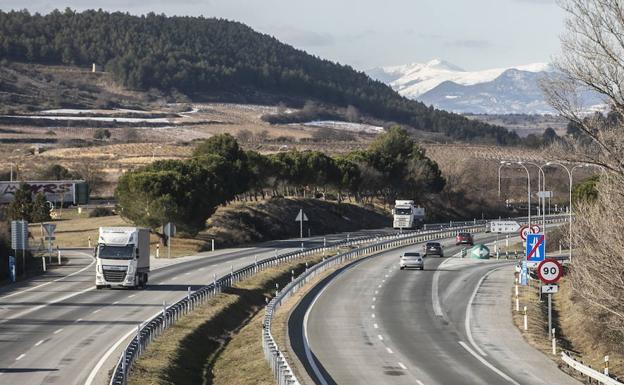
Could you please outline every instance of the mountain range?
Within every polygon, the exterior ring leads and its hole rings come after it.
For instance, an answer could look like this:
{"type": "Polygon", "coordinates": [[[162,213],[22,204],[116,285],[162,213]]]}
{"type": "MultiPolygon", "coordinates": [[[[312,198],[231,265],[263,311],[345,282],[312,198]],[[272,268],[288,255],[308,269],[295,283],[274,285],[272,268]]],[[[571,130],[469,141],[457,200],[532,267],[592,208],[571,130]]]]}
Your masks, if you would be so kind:
{"type": "MultiPolygon", "coordinates": [[[[546,114],[554,112],[545,99],[539,84],[542,78],[553,73],[554,69],[547,63],[537,63],[512,67],[489,69],[477,71],[466,71],[451,63],[439,59],[435,59],[423,64],[419,63],[397,66],[379,67],[366,71],[368,75],[387,84],[404,96],[444,110],[459,113],[494,114],[546,114]]],[[[590,101],[599,104],[599,99],[590,101]]]]}

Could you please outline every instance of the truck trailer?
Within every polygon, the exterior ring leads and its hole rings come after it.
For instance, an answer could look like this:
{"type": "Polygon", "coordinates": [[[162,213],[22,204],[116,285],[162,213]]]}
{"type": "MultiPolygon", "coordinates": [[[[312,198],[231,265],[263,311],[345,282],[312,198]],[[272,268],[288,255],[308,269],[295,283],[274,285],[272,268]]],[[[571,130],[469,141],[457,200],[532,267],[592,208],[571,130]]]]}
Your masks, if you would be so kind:
{"type": "Polygon", "coordinates": [[[130,227],[100,227],[98,242],[95,249],[96,267],[96,289],[119,287],[126,287],[130,288],[145,287],[148,281],[150,266],[150,230],[146,228],[130,227]]]}

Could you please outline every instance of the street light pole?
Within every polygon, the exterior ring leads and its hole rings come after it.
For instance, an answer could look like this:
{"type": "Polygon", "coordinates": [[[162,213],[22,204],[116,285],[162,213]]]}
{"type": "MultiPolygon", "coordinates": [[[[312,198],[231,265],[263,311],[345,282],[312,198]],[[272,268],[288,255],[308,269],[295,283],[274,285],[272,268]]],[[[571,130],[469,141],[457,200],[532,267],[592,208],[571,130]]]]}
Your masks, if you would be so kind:
{"type": "MultiPolygon", "coordinates": [[[[543,169],[543,166],[539,166],[538,164],[530,162],[524,162],[533,166],[535,166],[539,171],[538,176],[538,195],[539,191],[546,191],[546,182],[545,173],[543,169]],[[540,179],[541,174],[541,188],[539,188],[540,184],[539,185],[540,179]]],[[[538,197],[538,201],[541,205],[542,219],[542,227],[545,232],[545,221],[546,201],[545,197],[538,197]]]]}
{"type": "Polygon", "coordinates": [[[527,167],[521,162],[516,162],[516,164],[520,165],[526,171],[527,175],[527,185],[528,195],[527,193],[528,201],[528,222],[529,228],[531,225],[531,190],[530,177],[530,173],[527,167]]]}
{"type": "Polygon", "coordinates": [[[545,166],[557,165],[565,169],[568,174],[569,178],[569,238],[569,259],[572,263],[572,222],[573,218],[572,201],[573,176],[573,172],[575,168],[583,167],[583,165],[578,165],[574,166],[570,169],[561,163],[557,162],[548,162],[545,166]]]}
{"type": "Polygon", "coordinates": [[[501,171],[502,167],[511,165],[511,163],[507,161],[501,161],[498,170],[498,197],[500,201],[501,195],[501,171]]]}

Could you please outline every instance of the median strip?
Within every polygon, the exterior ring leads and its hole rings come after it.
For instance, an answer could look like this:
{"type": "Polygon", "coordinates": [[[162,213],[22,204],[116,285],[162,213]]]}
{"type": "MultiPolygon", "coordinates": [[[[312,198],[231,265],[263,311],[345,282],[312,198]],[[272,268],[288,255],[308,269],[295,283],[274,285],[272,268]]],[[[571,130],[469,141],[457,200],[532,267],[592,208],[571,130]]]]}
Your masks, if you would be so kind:
{"type": "Polygon", "coordinates": [[[134,365],[127,384],[168,384],[172,382],[179,384],[235,384],[239,385],[274,384],[271,372],[263,358],[261,345],[257,338],[262,329],[262,318],[265,299],[273,295],[277,284],[279,288],[285,285],[291,280],[293,270],[297,275],[323,258],[317,255],[267,269],[226,289],[203,305],[199,306],[192,312],[182,317],[152,343],[134,365]]]}

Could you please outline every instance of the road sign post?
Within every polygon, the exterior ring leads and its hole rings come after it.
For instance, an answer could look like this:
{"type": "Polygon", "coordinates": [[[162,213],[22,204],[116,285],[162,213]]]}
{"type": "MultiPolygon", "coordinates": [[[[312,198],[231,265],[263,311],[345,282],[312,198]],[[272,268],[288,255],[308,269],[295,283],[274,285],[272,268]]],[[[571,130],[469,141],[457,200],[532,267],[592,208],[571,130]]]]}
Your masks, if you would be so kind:
{"type": "Polygon", "coordinates": [[[541,281],[545,284],[542,288],[542,292],[548,293],[548,331],[552,330],[552,294],[558,291],[557,285],[552,285],[557,282],[558,282],[562,275],[563,270],[561,264],[557,260],[551,259],[545,259],[538,265],[537,274],[541,281]]]}
{"type": "Polygon", "coordinates": [[[169,222],[164,225],[163,226],[163,232],[165,235],[167,239],[168,253],[168,258],[172,257],[171,256],[171,240],[172,236],[176,234],[176,225],[171,222],[169,222]]]}
{"type": "Polygon", "coordinates": [[[15,256],[9,256],[9,272],[11,280],[11,282],[15,282],[16,280],[16,261],[15,256]]]}
{"type": "Polygon", "coordinates": [[[12,249],[16,251],[20,250],[22,251],[23,269],[23,275],[26,276],[26,250],[28,247],[28,221],[22,220],[12,220],[11,223],[11,233],[12,249]]]}
{"type": "Polygon", "coordinates": [[[300,237],[302,240],[303,236],[303,222],[305,221],[307,222],[308,221],[308,217],[307,216],[303,211],[301,208],[295,220],[295,222],[300,222],[300,237]]]}

